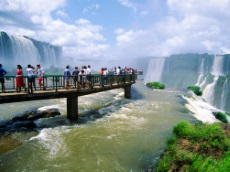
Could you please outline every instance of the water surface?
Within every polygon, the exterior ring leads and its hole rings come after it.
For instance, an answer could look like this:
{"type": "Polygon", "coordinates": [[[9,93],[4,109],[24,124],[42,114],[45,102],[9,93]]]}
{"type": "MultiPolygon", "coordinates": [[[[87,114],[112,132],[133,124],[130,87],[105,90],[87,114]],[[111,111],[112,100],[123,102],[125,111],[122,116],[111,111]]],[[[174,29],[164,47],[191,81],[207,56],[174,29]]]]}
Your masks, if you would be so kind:
{"type": "Polygon", "coordinates": [[[12,135],[23,142],[22,144],[14,149],[0,155],[0,171],[21,171],[25,172],[38,171],[66,171],[64,172],[81,171],[89,172],[94,171],[125,171],[152,171],[165,147],[167,138],[171,135],[172,127],[182,120],[194,120],[193,116],[184,107],[184,101],[181,97],[181,92],[173,90],[153,90],[146,87],[141,80],[132,86],[132,99],[124,99],[123,89],[118,89],[86,96],[79,97],[79,108],[80,118],[79,122],[72,122],[66,119],[66,99],[61,99],[25,102],[0,105],[1,113],[1,120],[9,119],[19,112],[25,111],[29,107],[34,108],[38,108],[46,106],[51,107],[57,107],[61,111],[62,115],[54,118],[38,120],[37,124],[39,128],[37,132],[16,132],[12,135]]]}

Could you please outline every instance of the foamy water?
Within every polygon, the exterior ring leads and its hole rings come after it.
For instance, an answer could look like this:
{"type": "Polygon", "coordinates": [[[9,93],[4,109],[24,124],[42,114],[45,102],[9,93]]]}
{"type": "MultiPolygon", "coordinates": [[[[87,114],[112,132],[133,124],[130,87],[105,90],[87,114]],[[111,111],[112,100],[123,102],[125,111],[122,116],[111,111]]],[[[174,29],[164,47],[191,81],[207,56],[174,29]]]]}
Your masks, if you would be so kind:
{"type": "MultiPolygon", "coordinates": [[[[189,93],[193,95],[190,97],[189,97],[182,95],[182,96],[187,102],[187,104],[185,104],[185,108],[186,107],[193,113],[194,117],[203,122],[204,123],[206,123],[211,124],[216,122],[220,122],[221,121],[217,120],[213,114],[213,112],[220,112],[224,113],[223,111],[218,109],[214,107],[208,103],[202,98],[198,96],[191,92],[189,93]]],[[[229,122],[229,117],[227,116],[226,116],[228,120],[229,122]]]]}
{"type": "Polygon", "coordinates": [[[79,98],[79,112],[80,118],[78,122],[72,122],[66,119],[66,99],[61,99],[50,102],[43,103],[40,101],[32,103],[41,110],[52,108],[57,108],[62,111],[62,115],[47,119],[41,119],[36,122],[39,127],[38,131],[33,137],[29,137],[21,146],[0,156],[0,171],[36,171],[152,171],[166,145],[166,140],[171,135],[172,127],[182,120],[194,120],[191,114],[187,113],[184,106],[180,103],[183,98],[179,97],[180,92],[171,90],[164,90],[160,91],[147,88],[143,82],[137,82],[132,88],[132,99],[125,99],[123,89],[113,90],[90,96],[84,96],[79,98]],[[10,158],[14,156],[18,158],[10,158]]]}

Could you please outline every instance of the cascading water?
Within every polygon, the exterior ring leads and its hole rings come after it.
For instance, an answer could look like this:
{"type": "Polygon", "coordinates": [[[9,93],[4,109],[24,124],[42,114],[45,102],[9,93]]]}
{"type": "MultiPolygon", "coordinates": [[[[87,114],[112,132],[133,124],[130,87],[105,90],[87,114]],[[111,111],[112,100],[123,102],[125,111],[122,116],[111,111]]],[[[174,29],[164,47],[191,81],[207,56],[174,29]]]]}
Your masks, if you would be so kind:
{"type": "Polygon", "coordinates": [[[146,81],[160,81],[166,85],[166,88],[183,89],[195,85],[200,87],[203,92],[202,97],[195,97],[193,94],[191,98],[183,97],[188,103],[190,105],[186,105],[191,112],[193,112],[195,117],[200,120],[204,122],[211,123],[217,120],[213,117],[213,112],[221,111],[225,111],[230,112],[230,90],[229,92],[230,84],[230,67],[228,66],[230,63],[230,55],[221,55],[217,56],[205,54],[180,54],[178,55],[173,55],[169,57],[164,59],[157,58],[149,60],[148,69],[145,78],[146,81]]]}
{"type": "Polygon", "coordinates": [[[229,94],[228,83],[227,85],[228,82],[227,77],[224,83],[222,92],[221,97],[221,102],[220,107],[221,109],[225,109],[227,107],[225,107],[227,99],[227,95],[229,94]]]}
{"type": "Polygon", "coordinates": [[[224,57],[222,56],[215,56],[214,59],[212,70],[211,74],[215,76],[223,75],[222,68],[223,70],[223,63],[224,57]]]}
{"type": "Polygon", "coordinates": [[[25,66],[29,64],[35,65],[39,63],[43,66],[49,67],[51,65],[57,65],[62,55],[62,51],[61,47],[55,46],[50,45],[50,44],[38,41],[35,40],[24,36],[20,36],[10,35],[4,32],[0,32],[0,56],[1,62],[6,68],[10,68],[14,67],[18,64],[22,64],[20,65],[25,66]]]}
{"type": "Polygon", "coordinates": [[[204,60],[202,57],[201,64],[199,69],[199,73],[198,71],[199,75],[196,85],[197,86],[201,85],[202,77],[203,79],[204,69],[204,60]]]}
{"type": "Polygon", "coordinates": [[[215,76],[212,83],[207,85],[203,91],[203,95],[202,96],[208,103],[213,104],[214,98],[214,89],[218,79],[218,76],[215,76]]]}
{"type": "Polygon", "coordinates": [[[161,78],[164,67],[165,58],[155,58],[151,59],[148,66],[147,73],[145,77],[145,81],[150,82],[157,81],[161,81],[161,78]]]}
{"type": "Polygon", "coordinates": [[[223,65],[223,60],[224,60],[223,56],[215,56],[214,59],[212,70],[211,74],[214,76],[213,81],[213,82],[207,85],[203,91],[203,96],[202,96],[208,103],[213,104],[214,104],[214,93],[216,84],[220,75],[223,75],[222,71],[223,65]]]}

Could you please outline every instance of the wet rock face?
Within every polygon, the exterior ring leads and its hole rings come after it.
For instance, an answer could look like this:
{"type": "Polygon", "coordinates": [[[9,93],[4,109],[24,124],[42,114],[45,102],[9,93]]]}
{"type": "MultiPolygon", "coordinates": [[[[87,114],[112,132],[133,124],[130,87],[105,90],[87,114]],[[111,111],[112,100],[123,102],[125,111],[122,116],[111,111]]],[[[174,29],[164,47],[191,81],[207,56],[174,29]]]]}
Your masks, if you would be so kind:
{"type": "Polygon", "coordinates": [[[45,118],[54,117],[58,115],[61,115],[60,111],[58,109],[54,108],[50,109],[48,109],[43,111],[37,110],[30,110],[26,111],[23,113],[18,115],[11,120],[14,121],[19,121],[32,120],[36,120],[41,118],[45,118]]]}
{"type": "Polygon", "coordinates": [[[35,120],[37,120],[43,118],[48,118],[57,116],[61,114],[59,110],[55,108],[50,108],[52,109],[49,109],[42,111],[36,109],[28,110],[15,116],[12,120],[4,121],[0,121],[0,131],[7,131],[24,130],[32,130],[36,128],[35,120]]]}

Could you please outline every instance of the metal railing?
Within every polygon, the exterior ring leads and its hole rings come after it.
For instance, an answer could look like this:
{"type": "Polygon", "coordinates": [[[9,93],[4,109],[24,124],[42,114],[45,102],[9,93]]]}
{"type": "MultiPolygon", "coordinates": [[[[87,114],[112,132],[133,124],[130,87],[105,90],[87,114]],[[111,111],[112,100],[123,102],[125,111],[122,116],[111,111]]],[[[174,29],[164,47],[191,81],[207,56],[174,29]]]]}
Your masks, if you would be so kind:
{"type": "MultiPolygon", "coordinates": [[[[71,76],[69,80],[70,88],[71,89],[92,89],[97,86],[102,87],[115,84],[134,83],[136,78],[135,74],[117,75],[109,75],[91,74],[93,75],[79,76],[71,76]]],[[[66,81],[64,76],[62,75],[45,75],[42,79],[42,81],[43,85],[42,90],[53,90],[57,92],[59,89],[63,89],[66,88],[66,81]]],[[[36,90],[40,90],[39,84],[38,83],[37,76],[34,76],[31,80],[31,78],[27,76],[23,76],[24,83],[25,85],[26,86],[22,87],[22,92],[32,93],[36,90]]],[[[17,92],[16,81],[16,76],[5,76],[0,78],[4,78],[4,82],[5,88],[4,92],[8,93],[13,92],[17,92]]],[[[2,85],[0,82],[0,92],[2,92],[2,85]]]]}

